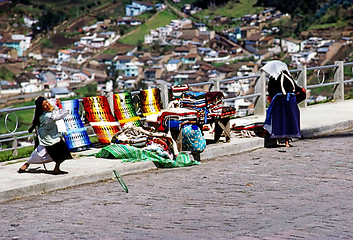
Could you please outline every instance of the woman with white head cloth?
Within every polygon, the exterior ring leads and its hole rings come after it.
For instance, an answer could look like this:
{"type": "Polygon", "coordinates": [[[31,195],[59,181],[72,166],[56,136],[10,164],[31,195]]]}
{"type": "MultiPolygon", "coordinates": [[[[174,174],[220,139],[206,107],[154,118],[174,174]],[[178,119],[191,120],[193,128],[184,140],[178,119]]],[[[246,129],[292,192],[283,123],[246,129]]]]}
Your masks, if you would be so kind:
{"type": "Polygon", "coordinates": [[[300,125],[300,112],[298,106],[297,94],[303,91],[303,89],[297,85],[290,75],[286,64],[280,61],[275,60],[268,63],[261,68],[264,71],[270,75],[268,85],[268,90],[270,105],[267,112],[264,128],[269,132],[271,138],[281,139],[285,140],[286,147],[290,147],[289,140],[292,138],[301,138],[300,125]]]}
{"type": "Polygon", "coordinates": [[[56,106],[55,107],[50,104],[48,100],[41,96],[39,96],[35,101],[36,108],[32,123],[32,125],[28,131],[31,132],[36,129],[37,136],[39,141],[39,145],[35,149],[26,163],[22,165],[18,172],[23,173],[28,168],[30,164],[40,164],[55,161],[55,166],[52,174],[62,174],[66,172],[60,170],[60,164],[66,159],[73,159],[66,144],[62,138],[57,128],[56,121],[63,119],[67,114],[68,116],[68,111],[62,109],[60,100],[58,98],[56,101],[56,106]]]}

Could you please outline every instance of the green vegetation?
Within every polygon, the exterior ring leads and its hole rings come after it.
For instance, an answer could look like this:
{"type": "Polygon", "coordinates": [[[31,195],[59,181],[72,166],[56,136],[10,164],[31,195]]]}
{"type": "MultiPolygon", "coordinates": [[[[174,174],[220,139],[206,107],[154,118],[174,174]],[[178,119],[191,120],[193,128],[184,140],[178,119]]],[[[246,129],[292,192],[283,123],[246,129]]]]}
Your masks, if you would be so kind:
{"type": "Polygon", "coordinates": [[[340,28],[347,27],[349,23],[345,22],[339,21],[341,22],[333,23],[328,23],[316,25],[312,25],[307,29],[310,30],[321,30],[333,28],[340,28]]]}
{"type": "Polygon", "coordinates": [[[0,80],[13,80],[15,76],[14,74],[5,67],[1,67],[0,70],[0,80]]]}
{"type": "Polygon", "coordinates": [[[130,34],[125,35],[124,37],[119,40],[123,43],[129,44],[133,44],[137,45],[140,41],[144,41],[144,36],[149,33],[150,30],[153,29],[164,26],[170,23],[170,21],[177,18],[174,14],[167,10],[163,10],[150,19],[140,26],[130,34]]]}
{"type": "MultiPolygon", "coordinates": [[[[17,116],[18,122],[18,127],[17,131],[26,131],[29,127],[32,121],[34,110],[35,109],[30,109],[26,110],[22,110],[17,112],[15,112],[16,116],[13,113],[8,115],[8,127],[10,131],[13,131],[15,127],[16,123],[16,118],[17,116]]],[[[34,101],[30,101],[28,102],[24,102],[16,104],[10,107],[15,108],[29,106],[34,105],[34,101]]],[[[8,131],[5,126],[5,122],[0,123],[0,134],[4,134],[9,132],[8,131]]],[[[6,114],[2,113],[4,114],[0,114],[0,120],[3,121],[5,120],[6,114]]]]}
{"type": "Polygon", "coordinates": [[[75,94],[76,94],[75,98],[79,98],[95,96],[97,95],[97,84],[89,84],[79,89],[75,90],[75,94]]]}
{"type": "Polygon", "coordinates": [[[259,13],[259,12],[263,11],[263,7],[253,7],[257,0],[241,0],[237,1],[229,1],[226,5],[218,7],[214,9],[212,8],[203,10],[199,13],[195,14],[201,17],[201,19],[208,19],[204,17],[208,15],[210,19],[214,19],[212,18],[219,16],[231,17],[229,18],[241,17],[247,14],[259,13]]]}
{"type": "Polygon", "coordinates": [[[1,152],[0,153],[0,162],[10,161],[13,160],[18,159],[25,158],[29,157],[32,152],[34,149],[35,148],[32,146],[26,147],[18,149],[18,155],[13,157],[12,150],[1,152]]]}

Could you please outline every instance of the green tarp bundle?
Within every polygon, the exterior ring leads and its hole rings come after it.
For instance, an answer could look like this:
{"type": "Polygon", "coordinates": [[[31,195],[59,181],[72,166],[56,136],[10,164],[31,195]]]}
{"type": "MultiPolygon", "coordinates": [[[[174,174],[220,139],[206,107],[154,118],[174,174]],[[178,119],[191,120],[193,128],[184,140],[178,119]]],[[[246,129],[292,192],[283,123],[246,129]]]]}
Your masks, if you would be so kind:
{"type": "Polygon", "coordinates": [[[157,162],[161,167],[171,168],[169,167],[181,167],[195,165],[200,165],[201,163],[197,161],[190,158],[189,154],[182,152],[179,153],[174,160],[159,155],[153,152],[127,145],[116,144],[112,144],[102,148],[95,156],[99,158],[119,159],[125,162],[149,161],[157,162]]]}

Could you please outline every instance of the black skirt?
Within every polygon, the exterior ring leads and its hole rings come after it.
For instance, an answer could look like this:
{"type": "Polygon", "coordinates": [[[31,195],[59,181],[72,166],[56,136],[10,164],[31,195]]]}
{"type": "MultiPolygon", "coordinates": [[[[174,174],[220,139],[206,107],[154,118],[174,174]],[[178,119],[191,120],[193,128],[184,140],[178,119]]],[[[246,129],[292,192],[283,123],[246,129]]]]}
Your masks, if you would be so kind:
{"type": "Polygon", "coordinates": [[[45,146],[46,149],[49,155],[53,160],[53,161],[57,163],[61,163],[65,160],[68,159],[72,159],[72,157],[68,148],[65,142],[61,139],[60,142],[57,143],[51,146],[45,146]]]}

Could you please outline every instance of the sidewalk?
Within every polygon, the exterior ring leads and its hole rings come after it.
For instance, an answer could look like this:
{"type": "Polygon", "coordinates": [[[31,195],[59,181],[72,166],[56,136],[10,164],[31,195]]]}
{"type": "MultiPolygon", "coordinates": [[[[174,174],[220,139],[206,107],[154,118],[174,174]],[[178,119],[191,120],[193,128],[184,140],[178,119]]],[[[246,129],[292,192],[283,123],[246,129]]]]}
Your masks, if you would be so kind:
{"type": "MultiPolygon", "coordinates": [[[[18,174],[17,171],[25,160],[0,163],[0,202],[25,196],[32,195],[87,183],[91,183],[112,178],[114,168],[121,175],[123,175],[157,169],[152,162],[127,163],[123,163],[119,160],[103,159],[90,156],[80,157],[79,155],[97,152],[101,149],[93,149],[83,152],[73,153],[74,160],[64,161],[61,168],[69,173],[62,175],[53,175],[49,174],[44,171],[43,165],[30,165],[29,172],[18,174]]],[[[311,106],[301,110],[301,128],[303,137],[305,138],[321,136],[332,132],[345,130],[353,127],[353,100],[348,100],[341,102],[320,104],[311,106]]],[[[235,154],[264,147],[264,139],[256,137],[246,138],[233,137],[230,143],[221,143],[208,145],[206,149],[201,155],[202,160],[212,159],[226,155],[235,154]]],[[[232,120],[232,123],[249,122],[263,122],[266,116],[249,117],[232,120]]],[[[52,170],[55,163],[47,163],[47,169],[52,170]]]]}

